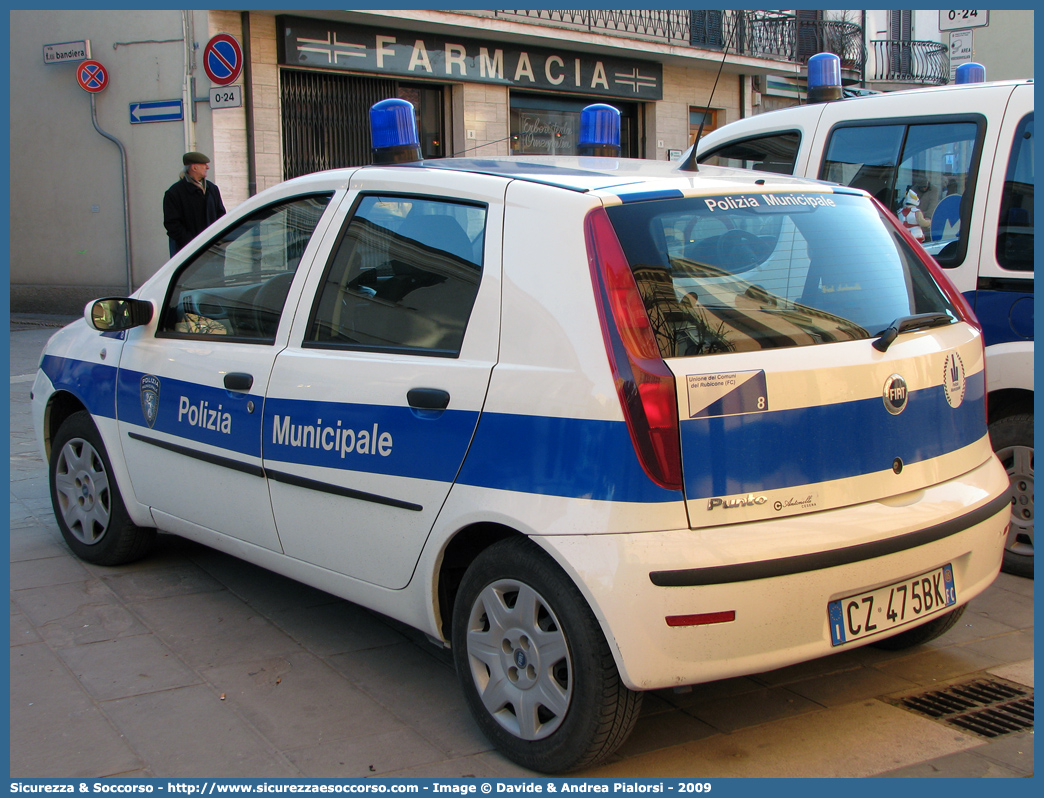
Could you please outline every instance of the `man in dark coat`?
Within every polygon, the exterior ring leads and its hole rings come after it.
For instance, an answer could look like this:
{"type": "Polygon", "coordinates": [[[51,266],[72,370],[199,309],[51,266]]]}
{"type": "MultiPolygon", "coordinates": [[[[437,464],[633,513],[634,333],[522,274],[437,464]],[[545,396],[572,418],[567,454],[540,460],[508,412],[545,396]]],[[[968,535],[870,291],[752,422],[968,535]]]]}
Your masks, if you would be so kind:
{"type": "Polygon", "coordinates": [[[205,178],[209,170],[210,159],[201,152],[188,152],[183,157],[184,168],[178,181],[166,191],[163,201],[164,225],[169,239],[171,257],[214,221],[226,213],[218,187],[205,178]]]}

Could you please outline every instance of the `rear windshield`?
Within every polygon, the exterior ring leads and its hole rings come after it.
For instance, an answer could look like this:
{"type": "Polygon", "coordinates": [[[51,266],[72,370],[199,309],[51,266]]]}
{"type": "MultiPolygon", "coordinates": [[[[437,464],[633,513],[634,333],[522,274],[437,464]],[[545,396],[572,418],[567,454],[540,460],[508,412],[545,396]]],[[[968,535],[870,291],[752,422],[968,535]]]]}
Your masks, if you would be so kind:
{"type": "Polygon", "coordinates": [[[927,268],[901,236],[883,220],[875,206],[864,197],[854,195],[785,193],[730,195],[635,202],[606,208],[628,259],[655,332],[663,358],[819,344],[876,337],[900,317],[941,311],[956,320],[957,314],[927,268]]]}

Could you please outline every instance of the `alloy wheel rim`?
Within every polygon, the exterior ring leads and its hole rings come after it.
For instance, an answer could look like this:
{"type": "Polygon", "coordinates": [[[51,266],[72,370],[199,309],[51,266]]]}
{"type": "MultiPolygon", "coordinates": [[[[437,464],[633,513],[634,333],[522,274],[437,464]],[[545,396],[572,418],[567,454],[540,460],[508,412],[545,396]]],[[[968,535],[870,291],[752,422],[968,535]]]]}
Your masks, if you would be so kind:
{"type": "Polygon", "coordinates": [[[81,438],[73,438],[66,443],[59,454],[55,468],[55,489],[60,512],[65,525],[76,539],[86,545],[96,544],[107,531],[111,514],[111,494],[109,478],[99,454],[90,443],[81,438]]]}
{"type": "Polygon", "coordinates": [[[1008,551],[1023,556],[1033,557],[1034,499],[1034,478],[1033,448],[1026,446],[1011,446],[998,450],[997,454],[1007,471],[1010,482],[1010,492],[1012,516],[1006,547],[1008,551]]]}
{"type": "Polygon", "coordinates": [[[488,712],[500,726],[513,735],[527,741],[541,740],[554,733],[562,724],[571,701],[574,686],[573,671],[567,641],[561,626],[546,600],[530,586],[516,580],[504,579],[492,583],[482,590],[472,606],[466,637],[469,668],[481,701],[488,712]]]}

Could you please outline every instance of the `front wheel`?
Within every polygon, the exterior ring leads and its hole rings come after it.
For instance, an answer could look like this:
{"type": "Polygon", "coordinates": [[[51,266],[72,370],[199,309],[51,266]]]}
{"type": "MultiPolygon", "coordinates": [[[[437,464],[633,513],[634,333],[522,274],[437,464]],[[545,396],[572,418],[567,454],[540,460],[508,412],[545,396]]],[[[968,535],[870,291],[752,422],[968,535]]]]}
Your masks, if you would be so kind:
{"type": "Polygon", "coordinates": [[[83,560],[100,565],[117,565],[127,563],[145,556],[153,545],[156,530],[137,527],[127,513],[113,475],[111,465],[100,436],[89,414],[85,410],[73,414],[63,422],[53,440],[49,470],[49,481],[53,509],[62,535],[75,554],[83,560]]]}
{"type": "Polygon", "coordinates": [[[454,605],[452,639],[456,669],[467,703],[483,733],[510,759],[528,768],[543,772],[564,772],[593,764],[609,756],[629,735],[639,714],[642,694],[624,687],[600,627],[580,591],[549,556],[526,539],[514,538],[499,542],[482,552],[465,573],[454,605]]]}
{"type": "Polygon", "coordinates": [[[1012,517],[1001,570],[1014,575],[1033,578],[1034,530],[1034,465],[1033,461],[1034,439],[1033,414],[1016,414],[995,420],[988,426],[993,448],[1009,475],[1012,517]]]}

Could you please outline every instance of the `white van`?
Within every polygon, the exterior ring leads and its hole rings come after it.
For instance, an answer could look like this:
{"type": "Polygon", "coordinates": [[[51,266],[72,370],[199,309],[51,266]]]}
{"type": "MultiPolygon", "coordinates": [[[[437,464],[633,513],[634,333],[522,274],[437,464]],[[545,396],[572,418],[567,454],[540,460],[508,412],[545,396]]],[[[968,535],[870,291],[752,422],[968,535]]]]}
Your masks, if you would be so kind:
{"type": "Polygon", "coordinates": [[[865,189],[892,212],[910,217],[913,232],[969,302],[983,326],[987,348],[989,428],[992,442],[1012,480],[1012,524],[1003,567],[1007,572],[1033,577],[1033,264],[1034,178],[1033,143],[1034,88],[1032,80],[976,83],[879,94],[782,109],[739,120],[706,135],[700,140],[697,163],[738,167],[817,178],[865,189]],[[901,214],[908,197],[915,201],[921,213],[901,214]]]}

